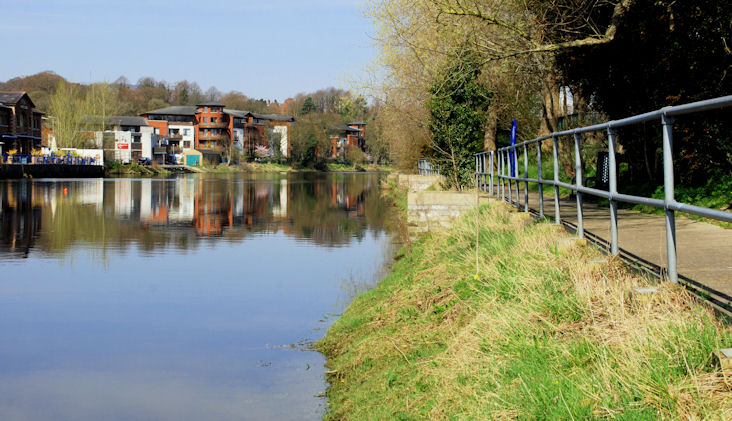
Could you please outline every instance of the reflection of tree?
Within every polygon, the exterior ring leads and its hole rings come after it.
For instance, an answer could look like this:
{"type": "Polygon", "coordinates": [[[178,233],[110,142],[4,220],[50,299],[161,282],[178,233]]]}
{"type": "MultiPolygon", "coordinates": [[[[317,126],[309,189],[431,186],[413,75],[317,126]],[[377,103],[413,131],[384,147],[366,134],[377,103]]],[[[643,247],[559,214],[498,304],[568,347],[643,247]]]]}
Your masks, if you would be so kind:
{"type": "Polygon", "coordinates": [[[26,250],[35,247],[46,253],[62,254],[75,245],[86,244],[104,258],[112,252],[120,252],[134,245],[146,252],[167,248],[191,250],[204,240],[238,242],[254,233],[279,232],[320,245],[337,246],[363,237],[367,230],[384,230],[388,210],[379,194],[379,175],[349,174],[297,174],[285,176],[272,175],[213,177],[184,177],[168,180],[113,180],[45,182],[11,181],[0,184],[0,196],[2,200],[2,237],[0,241],[0,252],[26,250]]]}

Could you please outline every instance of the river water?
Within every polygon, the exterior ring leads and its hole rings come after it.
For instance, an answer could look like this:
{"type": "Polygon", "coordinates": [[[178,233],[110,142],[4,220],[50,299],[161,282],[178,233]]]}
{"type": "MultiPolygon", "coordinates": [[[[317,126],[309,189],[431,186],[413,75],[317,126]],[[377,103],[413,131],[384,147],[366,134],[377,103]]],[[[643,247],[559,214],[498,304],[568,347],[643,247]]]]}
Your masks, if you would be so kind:
{"type": "Polygon", "coordinates": [[[390,211],[379,194],[379,174],[297,174],[237,175],[219,176],[190,175],[161,179],[34,180],[0,181],[0,420],[89,419],[192,419],[319,419],[325,408],[324,358],[306,345],[322,337],[330,324],[356,295],[377,283],[392,253],[390,211]]]}

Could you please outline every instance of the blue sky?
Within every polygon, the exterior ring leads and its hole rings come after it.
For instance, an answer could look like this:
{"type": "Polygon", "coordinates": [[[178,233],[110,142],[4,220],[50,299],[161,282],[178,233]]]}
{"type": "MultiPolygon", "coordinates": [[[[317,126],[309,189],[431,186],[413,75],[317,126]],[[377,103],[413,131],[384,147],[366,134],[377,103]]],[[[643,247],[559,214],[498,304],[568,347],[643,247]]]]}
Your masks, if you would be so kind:
{"type": "Polygon", "coordinates": [[[134,84],[140,77],[148,76],[171,83],[182,80],[196,81],[204,91],[213,85],[223,92],[238,90],[251,97],[282,100],[301,92],[308,92],[331,86],[348,88],[346,81],[361,70],[375,55],[369,36],[372,32],[370,22],[363,17],[358,0],[213,0],[209,1],[167,0],[71,0],[63,1],[41,0],[0,0],[0,37],[14,41],[6,60],[0,63],[0,80],[51,70],[75,82],[112,81],[123,75],[134,84]]]}

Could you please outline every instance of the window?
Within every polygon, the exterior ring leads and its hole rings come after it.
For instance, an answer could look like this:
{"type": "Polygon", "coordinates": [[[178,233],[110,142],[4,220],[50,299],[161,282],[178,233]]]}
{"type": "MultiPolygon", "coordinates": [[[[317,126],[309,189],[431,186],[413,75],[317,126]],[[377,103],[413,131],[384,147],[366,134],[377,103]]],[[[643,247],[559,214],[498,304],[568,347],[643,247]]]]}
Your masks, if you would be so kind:
{"type": "Polygon", "coordinates": [[[190,129],[183,129],[183,134],[184,136],[188,136],[190,133],[190,129]]]}
{"type": "Polygon", "coordinates": [[[209,107],[204,107],[204,112],[209,112],[209,107]]]}

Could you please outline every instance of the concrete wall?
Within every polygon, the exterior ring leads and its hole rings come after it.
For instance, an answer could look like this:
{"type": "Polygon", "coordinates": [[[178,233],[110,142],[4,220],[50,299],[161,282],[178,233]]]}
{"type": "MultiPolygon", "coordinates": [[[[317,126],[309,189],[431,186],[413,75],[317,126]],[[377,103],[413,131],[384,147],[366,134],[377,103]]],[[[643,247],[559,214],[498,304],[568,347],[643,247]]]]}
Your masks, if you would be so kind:
{"type": "MultiPolygon", "coordinates": [[[[429,191],[409,191],[408,196],[407,222],[410,238],[414,239],[424,233],[440,229],[448,228],[456,218],[460,217],[463,213],[476,207],[478,204],[475,192],[429,191]]],[[[484,197],[480,199],[480,205],[485,204],[492,200],[484,197]]]]}
{"type": "Polygon", "coordinates": [[[411,191],[418,191],[426,189],[432,185],[437,185],[439,188],[439,185],[443,179],[443,177],[438,175],[430,176],[426,176],[410,174],[398,174],[398,186],[409,189],[411,191]]]}

